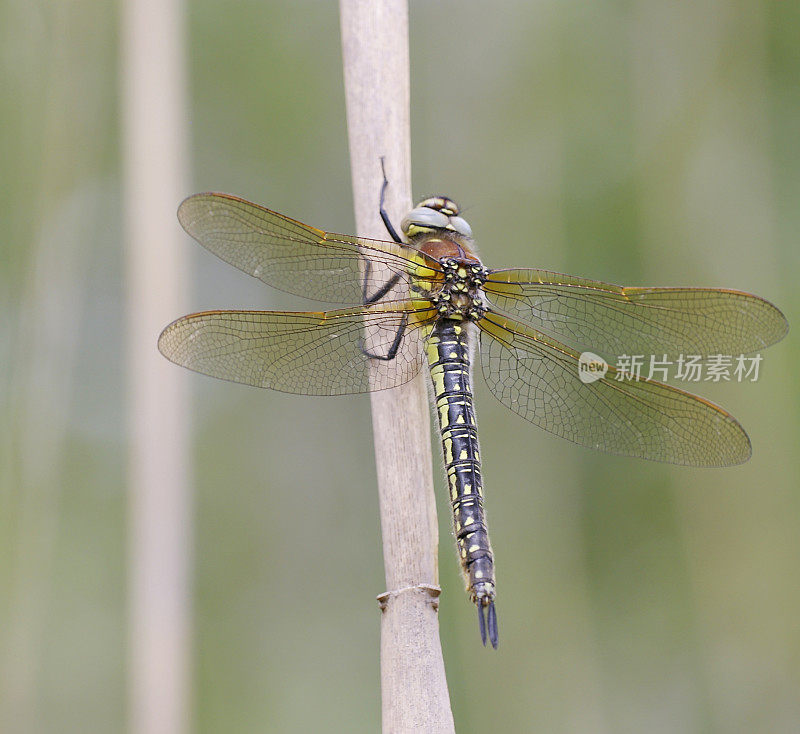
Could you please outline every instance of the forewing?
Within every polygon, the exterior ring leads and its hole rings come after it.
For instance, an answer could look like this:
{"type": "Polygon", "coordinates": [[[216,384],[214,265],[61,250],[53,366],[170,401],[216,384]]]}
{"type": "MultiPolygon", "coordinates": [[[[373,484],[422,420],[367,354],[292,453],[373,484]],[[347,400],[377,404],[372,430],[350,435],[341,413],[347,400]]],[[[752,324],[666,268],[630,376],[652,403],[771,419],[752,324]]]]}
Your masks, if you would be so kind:
{"type": "Polygon", "coordinates": [[[158,347],[162,354],[175,363],[206,375],[240,383],[297,394],[316,395],[335,395],[368,392],[397,386],[406,382],[417,374],[423,362],[418,319],[409,325],[410,311],[400,303],[387,303],[364,309],[347,309],[325,312],[211,311],[184,316],[166,327],[159,338],[158,347]],[[392,360],[382,360],[369,355],[388,356],[394,344],[398,348],[392,360]]]}
{"type": "Polygon", "coordinates": [[[539,427],[576,443],[611,453],[691,466],[725,466],[745,462],[751,455],[750,442],[744,430],[730,414],[707,400],[659,382],[645,379],[618,380],[617,370],[610,366],[605,378],[586,384],[579,379],[578,352],[522,324],[490,312],[478,323],[481,328],[480,349],[484,376],[491,390],[501,403],[539,427]]]}
{"type": "Polygon", "coordinates": [[[491,271],[484,286],[490,301],[507,314],[519,318],[548,336],[584,350],[591,350],[612,357],[623,355],[655,355],[674,360],[680,355],[743,354],[757,351],[779,340],[786,334],[788,327],[785,317],[773,304],[757,296],[739,291],[722,289],[623,287],[542,270],[521,269],[491,271]]]}
{"type": "Polygon", "coordinates": [[[407,297],[410,268],[423,257],[413,248],[396,243],[328,233],[237,197],[216,193],[202,193],[187,198],[178,208],[178,218],[185,231],[206,248],[228,263],[274,287],[295,294],[321,301],[354,305],[362,303],[365,280],[367,297],[381,290],[388,280],[397,275],[397,285],[384,297],[388,300],[398,300],[407,297]]]}

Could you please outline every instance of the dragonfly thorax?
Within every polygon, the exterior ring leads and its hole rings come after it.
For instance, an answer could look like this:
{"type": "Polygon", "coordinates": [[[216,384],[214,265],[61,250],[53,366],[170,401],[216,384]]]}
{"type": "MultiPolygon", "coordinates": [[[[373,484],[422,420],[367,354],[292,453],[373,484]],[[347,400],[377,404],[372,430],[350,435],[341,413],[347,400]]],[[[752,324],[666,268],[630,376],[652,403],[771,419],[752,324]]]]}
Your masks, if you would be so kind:
{"type": "Polygon", "coordinates": [[[440,290],[429,298],[436,307],[438,312],[443,316],[455,319],[477,320],[484,316],[486,309],[480,296],[480,289],[486,279],[486,270],[480,263],[466,258],[443,257],[439,260],[443,273],[444,278],[440,290]]]}
{"type": "Polygon", "coordinates": [[[435,307],[441,316],[458,320],[478,320],[487,312],[478,292],[486,280],[486,270],[478,258],[472,251],[472,231],[467,222],[459,216],[459,207],[453,200],[443,196],[435,196],[424,199],[402,220],[401,227],[407,238],[423,253],[439,263],[441,271],[436,277],[416,283],[413,290],[424,295],[435,307]]]}

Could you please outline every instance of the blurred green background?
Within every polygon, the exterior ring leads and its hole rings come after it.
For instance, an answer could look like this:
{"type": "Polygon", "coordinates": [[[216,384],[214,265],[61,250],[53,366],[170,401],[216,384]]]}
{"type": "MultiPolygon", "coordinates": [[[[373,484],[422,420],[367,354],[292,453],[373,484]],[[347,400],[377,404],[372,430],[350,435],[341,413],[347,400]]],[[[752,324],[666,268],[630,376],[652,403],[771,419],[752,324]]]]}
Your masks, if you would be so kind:
{"type": "MultiPolygon", "coordinates": [[[[413,195],[446,192],[463,204],[488,265],[541,267],[630,284],[726,286],[755,292],[776,302],[795,326],[800,322],[800,146],[800,4],[780,1],[635,2],[411,3],[413,195]]],[[[441,633],[455,719],[459,732],[794,732],[800,728],[800,394],[798,341],[791,335],[766,353],[759,382],[708,387],[701,392],[732,410],[751,435],[755,454],[747,465],[725,470],[691,470],[595,454],[538,431],[502,407],[476,378],[490,525],[498,567],[501,646],[497,653],[480,648],[474,610],[464,594],[453,547],[446,493],[437,467],[441,544],[441,633]]],[[[0,701],[12,732],[122,732],[126,715],[126,430],[119,101],[119,7],[95,0],[33,4],[7,0],[0,5],[0,151],[0,406],[0,701]]],[[[311,399],[255,390],[185,373],[194,395],[195,535],[193,717],[196,732],[375,732],[380,726],[377,594],[384,590],[369,407],[367,398],[311,399]]],[[[193,190],[227,190],[332,231],[353,231],[337,7],[333,2],[188,2],[193,190]]],[[[192,308],[298,306],[194,246],[192,308]]]]}

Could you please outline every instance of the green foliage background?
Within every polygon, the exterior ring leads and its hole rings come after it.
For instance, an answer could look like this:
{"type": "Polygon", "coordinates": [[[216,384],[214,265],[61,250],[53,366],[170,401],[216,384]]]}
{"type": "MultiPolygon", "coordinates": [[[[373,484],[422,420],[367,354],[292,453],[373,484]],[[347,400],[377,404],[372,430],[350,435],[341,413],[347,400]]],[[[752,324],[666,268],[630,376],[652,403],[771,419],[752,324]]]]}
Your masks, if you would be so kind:
{"type": "MultiPolygon", "coordinates": [[[[800,5],[780,0],[569,2],[411,3],[412,167],[415,195],[444,192],[462,202],[488,265],[541,267],[631,284],[727,286],[755,292],[776,302],[795,326],[800,322],[800,207],[800,5]]],[[[488,507],[498,568],[501,646],[497,654],[480,648],[473,607],[463,593],[452,544],[446,495],[439,475],[441,628],[456,725],[460,732],[790,732],[800,719],[800,499],[798,345],[793,333],[765,355],[759,383],[700,387],[741,419],[754,443],[751,462],[729,470],[690,470],[594,454],[536,430],[500,406],[476,378],[488,507]]],[[[8,0],[0,6],[0,244],[0,708],[26,713],[9,731],[121,732],[125,725],[126,462],[119,105],[119,7],[96,0],[31,4],[8,0]]],[[[195,549],[194,724],[196,732],[377,731],[380,722],[377,604],[383,578],[368,399],[303,399],[218,382],[186,373],[194,392],[195,549]]],[[[337,10],[334,2],[188,2],[194,190],[227,190],[332,231],[353,230],[337,10]]],[[[193,254],[193,308],[300,306],[224,265],[197,246],[193,254]]]]}

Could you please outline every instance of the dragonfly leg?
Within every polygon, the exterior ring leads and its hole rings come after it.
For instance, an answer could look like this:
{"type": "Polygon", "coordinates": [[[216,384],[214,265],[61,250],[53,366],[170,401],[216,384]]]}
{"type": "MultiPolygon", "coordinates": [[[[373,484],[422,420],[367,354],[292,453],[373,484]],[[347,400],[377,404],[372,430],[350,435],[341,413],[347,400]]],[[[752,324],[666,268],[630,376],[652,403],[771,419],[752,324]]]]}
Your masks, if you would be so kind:
{"type": "Polygon", "coordinates": [[[379,209],[380,215],[389,234],[395,242],[403,244],[402,240],[398,235],[391,222],[384,206],[385,197],[385,193],[388,186],[388,181],[385,170],[384,156],[380,157],[383,176],[383,181],[381,189],[379,209]]]}
{"type": "Polygon", "coordinates": [[[385,361],[390,361],[394,359],[400,346],[405,330],[408,324],[408,316],[404,313],[401,319],[401,322],[395,335],[393,342],[386,355],[379,355],[364,348],[364,342],[362,338],[361,342],[361,350],[363,354],[370,358],[385,361]]]}
{"type": "Polygon", "coordinates": [[[365,260],[364,277],[362,284],[362,299],[364,305],[371,305],[375,303],[385,296],[399,281],[401,277],[401,273],[396,273],[375,293],[370,296],[367,295],[367,285],[371,271],[371,264],[369,260],[365,260]]]}

